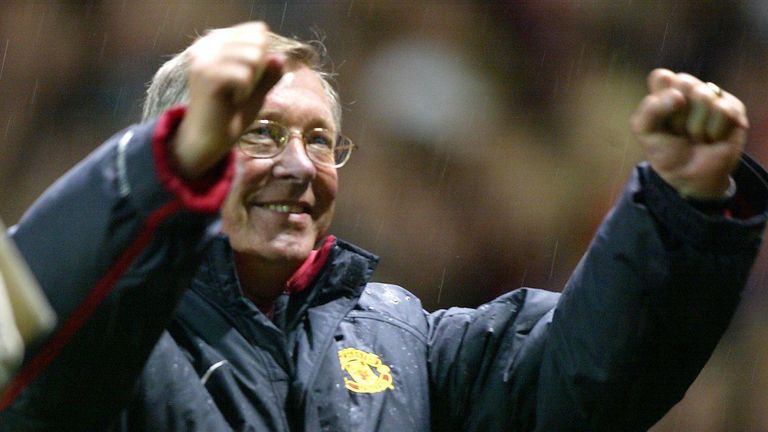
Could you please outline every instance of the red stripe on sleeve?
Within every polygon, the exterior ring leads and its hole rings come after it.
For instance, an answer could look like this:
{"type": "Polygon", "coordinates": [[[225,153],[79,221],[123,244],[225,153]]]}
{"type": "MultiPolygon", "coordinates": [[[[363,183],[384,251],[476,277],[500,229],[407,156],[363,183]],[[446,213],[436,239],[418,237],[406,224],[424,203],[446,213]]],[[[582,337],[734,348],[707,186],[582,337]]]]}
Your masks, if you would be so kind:
{"type": "Polygon", "coordinates": [[[172,201],[154,211],[147,219],[140,233],[102,278],[97,283],[93,289],[69,318],[64,322],[37,356],[32,359],[18,374],[0,397],[0,412],[10,406],[27,385],[33,380],[55,359],[101,303],[112,291],[119,280],[135,259],[152,239],[159,225],[165,220],[182,209],[183,205],[178,201],[172,201]]]}

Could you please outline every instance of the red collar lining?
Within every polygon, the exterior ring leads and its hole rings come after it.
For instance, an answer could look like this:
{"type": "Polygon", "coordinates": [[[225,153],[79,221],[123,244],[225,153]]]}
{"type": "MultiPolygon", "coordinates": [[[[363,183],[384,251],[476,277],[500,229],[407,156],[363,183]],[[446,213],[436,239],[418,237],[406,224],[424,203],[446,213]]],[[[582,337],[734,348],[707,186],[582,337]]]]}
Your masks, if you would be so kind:
{"type": "Polygon", "coordinates": [[[335,243],[336,237],[330,234],[323,242],[322,246],[318,249],[312,251],[310,255],[307,259],[291,277],[286,284],[286,292],[289,294],[294,294],[302,291],[308,287],[318,275],[326,263],[328,259],[331,249],[335,243]]]}

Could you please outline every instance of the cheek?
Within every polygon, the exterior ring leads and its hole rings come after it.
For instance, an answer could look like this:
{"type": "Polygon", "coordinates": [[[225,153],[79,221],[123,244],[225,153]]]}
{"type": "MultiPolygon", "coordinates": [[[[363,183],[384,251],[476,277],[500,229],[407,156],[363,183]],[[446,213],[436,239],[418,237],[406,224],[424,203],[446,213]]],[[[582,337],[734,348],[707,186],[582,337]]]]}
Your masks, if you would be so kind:
{"type": "Polygon", "coordinates": [[[324,206],[332,209],[334,205],[338,189],[338,179],[336,171],[332,170],[333,171],[319,171],[316,178],[313,183],[314,192],[319,202],[324,206]]]}
{"type": "Polygon", "coordinates": [[[323,208],[316,221],[317,236],[321,237],[325,235],[330,227],[334,215],[335,203],[338,185],[338,181],[335,170],[331,173],[319,173],[313,184],[314,193],[318,204],[323,208]]]}
{"type": "Polygon", "coordinates": [[[273,163],[271,159],[256,159],[245,157],[243,158],[238,158],[237,173],[233,180],[232,191],[242,198],[245,191],[252,191],[261,189],[266,185],[273,163]]]}
{"type": "MultiPolygon", "coordinates": [[[[222,207],[222,212],[223,222],[227,225],[242,223],[247,216],[247,210],[244,205],[245,199],[245,185],[256,185],[264,181],[265,175],[270,171],[269,160],[255,160],[246,156],[238,151],[236,159],[236,170],[229,193],[222,207]]],[[[253,187],[247,187],[249,191],[253,187]]]]}
{"type": "Polygon", "coordinates": [[[267,174],[271,171],[273,163],[273,159],[255,159],[244,155],[238,151],[236,160],[237,164],[237,175],[232,186],[236,185],[246,184],[250,185],[259,184],[267,174]]]}

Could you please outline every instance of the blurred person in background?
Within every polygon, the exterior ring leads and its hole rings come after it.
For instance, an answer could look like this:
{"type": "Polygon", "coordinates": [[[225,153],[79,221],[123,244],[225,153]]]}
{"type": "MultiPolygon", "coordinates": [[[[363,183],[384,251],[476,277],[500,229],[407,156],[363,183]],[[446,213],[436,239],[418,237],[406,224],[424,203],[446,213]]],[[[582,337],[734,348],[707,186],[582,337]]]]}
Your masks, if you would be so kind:
{"type": "Polygon", "coordinates": [[[147,95],[144,123],[120,132],[55,184],[28,211],[11,232],[61,320],[52,337],[32,350],[19,374],[0,398],[0,428],[12,430],[542,430],[646,430],[677,402],[701,369],[729,322],[760,243],[766,216],[766,172],[743,154],[747,124],[744,106],[733,96],[690,75],[655,69],[648,77],[649,93],[632,117],[632,128],[649,162],[639,166],[561,294],[525,288],[510,292],[476,309],[456,308],[424,313],[418,299],[400,286],[370,282],[377,256],[328,234],[338,187],[337,171],[348,159],[355,145],[342,135],[339,99],[321,68],[321,53],[313,46],[270,33],[263,24],[249,23],[210,32],[158,70],[147,95]],[[56,254],[49,245],[65,245],[70,253],[56,254]]]}

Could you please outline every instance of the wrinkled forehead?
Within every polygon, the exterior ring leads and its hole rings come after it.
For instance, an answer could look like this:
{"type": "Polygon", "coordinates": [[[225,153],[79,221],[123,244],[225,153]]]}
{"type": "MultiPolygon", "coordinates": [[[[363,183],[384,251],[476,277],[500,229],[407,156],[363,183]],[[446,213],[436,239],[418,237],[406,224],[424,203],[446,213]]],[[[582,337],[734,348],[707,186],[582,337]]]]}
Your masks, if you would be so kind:
{"type": "Polygon", "coordinates": [[[335,126],[331,104],[320,77],[316,72],[303,66],[296,68],[290,68],[267,94],[262,111],[262,114],[268,117],[280,117],[285,121],[294,121],[298,122],[302,120],[314,123],[324,123],[323,126],[328,127],[335,126]]]}

